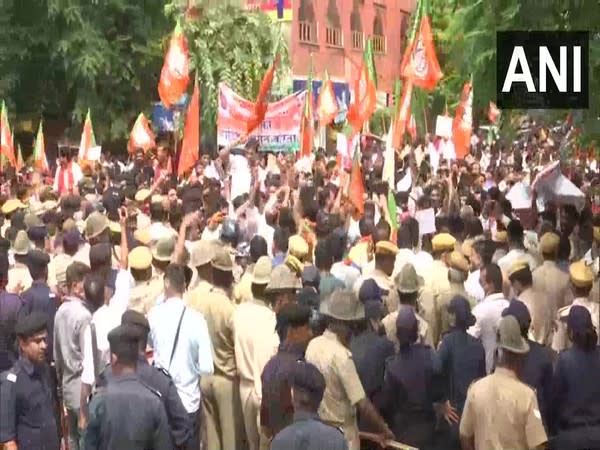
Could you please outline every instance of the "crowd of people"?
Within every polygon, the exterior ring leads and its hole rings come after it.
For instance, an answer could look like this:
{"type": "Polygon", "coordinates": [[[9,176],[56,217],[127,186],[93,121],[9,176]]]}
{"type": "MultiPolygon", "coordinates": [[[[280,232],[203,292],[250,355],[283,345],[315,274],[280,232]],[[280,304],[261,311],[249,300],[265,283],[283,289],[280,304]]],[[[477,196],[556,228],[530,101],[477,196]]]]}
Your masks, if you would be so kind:
{"type": "Polygon", "coordinates": [[[167,142],[148,152],[139,149],[127,163],[109,157],[90,164],[62,150],[52,181],[32,172],[6,173],[0,203],[0,446],[7,450],[104,449],[319,450],[395,448],[484,450],[553,449],[600,449],[600,353],[598,349],[600,220],[593,215],[595,175],[583,161],[570,168],[572,181],[586,194],[585,207],[548,201],[540,212],[534,198],[529,213],[519,217],[505,194],[519,180],[529,185],[540,167],[560,157],[543,128],[531,133],[526,146],[487,145],[475,135],[468,158],[453,161],[449,141],[430,138],[396,153],[395,186],[383,180],[384,149],[372,140],[361,142],[363,199],[348,194],[352,176],[333,155],[320,148],[309,160],[263,153],[253,139],[242,148],[205,152],[187,177],[176,177],[167,142]]]}

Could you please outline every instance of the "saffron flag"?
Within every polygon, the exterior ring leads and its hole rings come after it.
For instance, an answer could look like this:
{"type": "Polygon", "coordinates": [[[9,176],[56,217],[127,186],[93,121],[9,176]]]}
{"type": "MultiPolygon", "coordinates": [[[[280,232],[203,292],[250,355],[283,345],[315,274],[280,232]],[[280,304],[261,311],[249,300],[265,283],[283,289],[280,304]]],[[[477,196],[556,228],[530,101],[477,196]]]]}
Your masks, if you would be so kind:
{"type": "Polygon", "coordinates": [[[361,133],[363,125],[369,119],[376,108],[376,98],[377,80],[371,40],[368,40],[366,46],[360,71],[359,76],[354,85],[352,91],[352,102],[348,108],[347,119],[352,128],[354,133],[361,133]]]}
{"type": "Polygon", "coordinates": [[[178,165],[178,175],[181,176],[192,168],[198,159],[199,155],[200,139],[200,96],[198,84],[198,80],[196,79],[192,96],[187,112],[183,136],[183,140],[178,165]]]}
{"type": "Polygon", "coordinates": [[[43,172],[48,171],[49,167],[45,151],[45,141],[43,133],[43,125],[41,120],[40,122],[36,138],[34,145],[33,154],[33,163],[36,171],[43,172]]]}
{"type": "Polygon", "coordinates": [[[350,175],[350,179],[348,195],[349,200],[355,207],[357,211],[355,219],[364,215],[364,197],[365,191],[360,160],[360,146],[358,146],[354,149],[354,153],[352,167],[350,175]]]}
{"type": "Polygon", "coordinates": [[[403,142],[407,124],[411,118],[410,110],[413,88],[412,79],[408,78],[404,84],[396,118],[393,129],[393,137],[392,144],[393,148],[401,148],[403,142]]]}
{"type": "Polygon", "coordinates": [[[305,157],[309,157],[312,153],[314,142],[314,126],[313,103],[312,60],[307,79],[307,95],[306,93],[303,112],[301,120],[300,158],[305,157]]]}
{"type": "Polygon", "coordinates": [[[408,123],[408,131],[411,137],[413,143],[416,141],[417,137],[417,128],[415,118],[413,114],[411,114],[408,123]]]}
{"type": "Polygon", "coordinates": [[[489,119],[491,123],[495,124],[497,123],[500,116],[500,111],[497,107],[497,106],[494,102],[490,101],[488,111],[488,119],[489,119]]]}
{"type": "Polygon", "coordinates": [[[187,43],[185,36],[179,22],[178,22],[172,35],[161,72],[158,88],[159,97],[166,108],[171,108],[182,96],[186,91],[189,81],[189,57],[187,43]]]}
{"type": "Polygon", "coordinates": [[[155,147],[155,136],[151,129],[148,121],[144,114],[140,113],[131,131],[128,146],[128,153],[134,153],[137,148],[141,148],[146,152],[150,149],[155,147]]]}
{"type": "Polygon", "coordinates": [[[16,167],[15,168],[17,172],[20,172],[24,166],[25,165],[24,162],[22,154],[22,152],[20,144],[18,144],[17,147],[18,151],[17,149],[16,167]]]}
{"type": "Polygon", "coordinates": [[[254,111],[251,118],[247,123],[247,134],[252,133],[264,120],[268,107],[268,98],[274,78],[276,67],[279,61],[279,56],[277,55],[271,67],[267,71],[262,79],[257,98],[254,107],[254,111]]]}
{"type": "Polygon", "coordinates": [[[329,77],[327,72],[325,72],[324,80],[319,93],[317,108],[320,126],[324,127],[331,123],[339,113],[339,108],[336,96],[333,88],[333,84],[329,77]]]}
{"type": "Polygon", "coordinates": [[[15,168],[16,162],[13,137],[10,127],[6,105],[3,100],[2,104],[0,120],[0,159],[2,163],[6,162],[15,168]]]}
{"type": "Polygon", "coordinates": [[[79,160],[84,161],[88,161],[88,153],[91,148],[96,146],[95,137],[92,124],[90,110],[88,109],[81,137],[79,149],[79,160]]]}
{"type": "Polygon", "coordinates": [[[473,99],[472,82],[469,81],[464,84],[461,100],[456,110],[455,117],[453,123],[453,140],[457,159],[464,159],[469,152],[472,129],[472,103],[473,99]]]}

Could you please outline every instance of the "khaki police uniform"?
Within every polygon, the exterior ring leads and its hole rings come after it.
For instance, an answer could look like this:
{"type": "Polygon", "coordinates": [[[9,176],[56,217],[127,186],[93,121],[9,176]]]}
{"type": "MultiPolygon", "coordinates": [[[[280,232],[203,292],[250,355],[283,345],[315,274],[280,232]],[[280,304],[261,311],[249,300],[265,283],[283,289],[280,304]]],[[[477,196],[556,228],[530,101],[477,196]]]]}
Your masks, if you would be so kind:
{"type": "MultiPolygon", "coordinates": [[[[20,293],[30,288],[32,283],[32,279],[27,265],[17,262],[8,270],[8,283],[6,289],[8,292],[15,293],[20,293]]],[[[28,238],[27,234],[24,230],[20,230],[17,234],[14,242],[13,249],[15,255],[26,256],[32,247],[31,243],[28,238]]]]}
{"type": "MultiPolygon", "coordinates": [[[[533,288],[537,291],[542,293],[546,298],[547,304],[551,311],[553,317],[555,317],[557,310],[572,303],[573,299],[573,295],[570,288],[569,275],[563,271],[559,269],[555,261],[550,260],[546,260],[532,272],[533,278],[533,288]]],[[[556,255],[560,241],[560,237],[556,233],[547,232],[540,238],[539,249],[542,255],[556,255]]]]}
{"type": "Polygon", "coordinates": [[[243,415],[240,401],[239,386],[235,357],[233,316],[235,308],[231,300],[225,291],[217,287],[213,287],[203,295],[195,297],[193,308],[199,311],[205,318],[211,339],[213,350],[214,374],[209,376],[202,376],[200,384],[202,395],[201,399],[206,429],[207,448],[211,449],[234,450],[241,448],[244,431],[243,415]]]}
{"type": "MultiPolygon", "coordinates": [[[[160,296],[164,289],[164,285],[162,277],[152,277],[151,279],[143,281],[136,281],[134,286],[130,291],[129,308],[137,311],[145,315],[156,303],[157,298],[160,296]]],[[[138,246],[131,251],[128,258],[130,268],[138,270],[146,270],[150,269],[152,261],[152,255],[150,250],[146,247],[142,246],[138,246]]]]}
{"type": "Polygon", "coordinates": [[[543,425],[535,391],[525,384],[521,382],[513,372],[503,367],[497,367],[494,373],[472,384],[468,391],[465,406],[462,414],[460,426],[460,434],[464,436],[474,436],[475,450],[527,450],[535,448],[547,441],[547,436],[543,425]]]}
{"type": "Polygon", "coordinates": [[[254,264],[249,265],[244,273],[241,277],[240,281],[234,286],[233,293],[233,298],[235,303],[238,304],[248,301],[252,299],[252,294],[251,287],[253,275],[252,275],[254,268],[254,264]]]}
{"type": "Polygon", "coordinates": [[[326,424],[343,429],[345,437],[349,444],[349,450],[360,450],[360,444],[356,413],[356,405],[365,397],[365,393],[357,373],[350,350],[341,343],[335,334],[327,329],[323,335],[316,338],[310,342],[306,351],[306,360],[315,365],[324,376],[326,383],[326,387],[319,411],[319,416],[326,424]]]}
{"type": "Polygon", "coordinates": [[[549,307],[548,302],[548,298],[542,293],[532,288],[528,288],[518,296],[518,300],[522,301],[528,308],[531,316],[531,324],[529,334],[530,339],[542,345],[550,346],[552,342],[553,331],[554,323],[553,308],[549,307]]]}
{"type": "MultiPolygon", "coordinates": [[[[566,306],[558,310],[555,322],[555,327],[556,331],[552,341],[552,347],[557,353],[572,346],[568,338],[566,321],[572,305],[577,305],[585,307],[590,313],[594,327],[598,330],[600,323],[600,304],[588,298],[575,298],[571,305],[566,306]]],[[[581,260],[570,265],[569,270],[570,281],[574,286],[581,287],[592,286],[594,281],[594,275],[592,270],[581,260]]]]}

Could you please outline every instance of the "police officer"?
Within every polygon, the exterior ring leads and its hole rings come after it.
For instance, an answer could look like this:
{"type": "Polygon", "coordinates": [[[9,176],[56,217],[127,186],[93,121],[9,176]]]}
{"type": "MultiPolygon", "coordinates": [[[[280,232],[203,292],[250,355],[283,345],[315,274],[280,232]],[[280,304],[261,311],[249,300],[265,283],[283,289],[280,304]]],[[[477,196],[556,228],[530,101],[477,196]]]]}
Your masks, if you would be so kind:
{"type": "Polygon", "coordinates": [[[237,221],[230,219],[225,219],[222,224],[220,233],[219,242],[223,245],[230,255],[234,265],[233,272],[235,283],[239,282],[243,272],[243,268],[236,264],[235,259],[236,248],[239,242],[240,230],[237,221]]]}
{"type": "Polygon", "coordinates": [[[145,314],[156,304],[156,300],[162,292],[163,285],[152,278],[152,254],[149,248],[144,246],[138,246],[131,251],[128,259],[130,271],[135,283],[130,292],[129,305],[130,308],[145,314]]]}
{"type": "Polygon", "coordinates": [[[399,309],[396,322],[397,336],[399,344],[399,353],[387,360],[382,391],[379,406],[384,416],[399,440],[409,445],[426,450],[432,448],[435,425],[434,402],[441,399],[440,384],[436,378],[434,370],[434,353],[431,347],[416,343],[418,338],[418,321],[413,308],[407,305],[403,305],[399,309]]]}
{"type": "Polygon", "coordinates": [[[294,407],[294,423],[285,428],[275,436],[271,444],[271,450],[348,450],[348,445],[341,430],[327,425],[320,420],[317,412],[325,391],[326,386],[324,377],[314,365],[303,361],[296,363],[291,376],[292,386],[292,396],[294,407]]]}
{"type": "Polygon", "coordinates": [[[30,314],[19,318],[15,328],[21,352],[21,357],[10,370],[0,375],[0,441],[6,450],[58,450],[60,446],[51,386],[49,369],[46,363],[46,355],[48,347],[47,317],[41,312],[35,311],[30,314]]]}
{"type": "Polygon", "coordinates": [[[550,410],[551,392],[551,387],[554,355],[551,349],[528,338],[530,328],[532,320],[529,309],[526,304],[513,298],[507,308],[502,313],[503,316],[510,315],[514,316],[519,323],[523,338],[527,340],[530,350],[524,360],[520,375],[520,379],[534,389],[536,393],[540,410],[544,424],[548,427],[548,419],[550,410]]]}
{"type": "Polygon", "coordinates": [[[172,450],[173,446],[166,414],[160,393],[136,377],[136,373],[139,357],[139,342],[140,334],[137,326],[126,324],[113,329],[107,336],[110,346],[112,375],[109,382],[95,394],[90,403],[89,421],[84,440],[86,450],[110,450],[114,449],[143,450],[147,449],[160,450],[172,450]]]}
{"type": "Polygon", "coordinates": [[[472,384],[468,391],[460,426],[460,437],[463,449],[474,450],[504,449],[519,450],[544,448],[547,438],[535,393],[532,389],[519,380],[523,359],[530,349],[527,341],[522,337],[519,324],[513,316],[501,317],[498,327],[498,360],[495,372],[472,384]]]}
{"type": "Polygon", "coordinates": [[[558,450],[581,449],[595,449],[600,448],[600,387],[597,380],[600,375],[600,351],[596,344],[597,336],[589,311],[583,306],[573,305],[570,309],[567,319],[567,330],[574,347],[561,353],[557,360],[551,390],[553,396],[550,429],[558,435],[553,447],[558,450]]]}
{"type": "MultiPolygon", "coordinates": [[[[152,366],[148,363],[145,353],[149,328],[148,322],[144,315],[134,310],[128,310],[122,316],[121,324],[135,327],[138,333],[138,345],[139,355],[137,363],[137,375],[140,381],[158,392],[165,408],[174,445],[179,447],[185,444],[191,436],[191,426],[188,415],[182,403],[170,374],[165,369],[152,366]]],[[[100,374],[97,386],[102,387],[109,383],[114,375],[111,367],[107,366],[100,374]]]]}

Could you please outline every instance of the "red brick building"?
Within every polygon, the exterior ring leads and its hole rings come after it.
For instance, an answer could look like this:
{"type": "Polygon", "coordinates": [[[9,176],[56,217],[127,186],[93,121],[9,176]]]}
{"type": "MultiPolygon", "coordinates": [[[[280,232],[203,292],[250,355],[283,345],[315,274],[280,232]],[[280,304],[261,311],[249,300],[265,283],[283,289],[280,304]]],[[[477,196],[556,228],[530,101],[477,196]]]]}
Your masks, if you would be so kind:
{"type": "MultiPolygon", "coordinates": [[[[343,97],[345,102],[349,101],[348,83],[353,81],[357,75],[360,65],[366,40],[372,37],[378,78],[378,86],[380,102],[385,98],[384,93],[392,94],[395,79],[398,75],[400,61],[406,42],[407,29],[410,25],[410,15],[416,5],[416,0],[245,0],[248,7],[262,9],[281,22],[289,37],[289,46],[294,90],[304,88],[312,57],[314,79],[319,80],[326,69],[335,84],[335,88],[338,98],[343,97]]],[[[320,83],[314,83],[317,90],[320,83]]]]}

